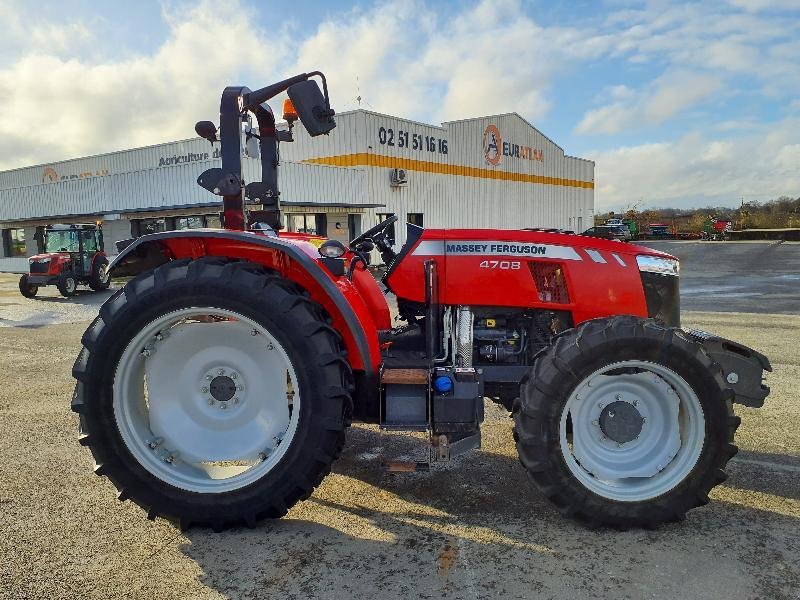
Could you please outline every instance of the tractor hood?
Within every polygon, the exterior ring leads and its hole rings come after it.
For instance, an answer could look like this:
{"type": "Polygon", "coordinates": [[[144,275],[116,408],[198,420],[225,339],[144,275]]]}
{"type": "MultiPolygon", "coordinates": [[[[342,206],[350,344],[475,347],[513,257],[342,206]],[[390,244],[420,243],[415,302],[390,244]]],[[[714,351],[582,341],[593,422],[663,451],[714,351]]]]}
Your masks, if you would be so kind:
{"type": "MultiPolygon", "coordinates": [[[[456,244],[462,241],[476,242],[485,240],[490,245],[483,251],[487,252],[497,252],[497,248],[491,248],[494,242],[519,242],[546,246],[554,246],[574,248],[589,249],[612,253],[632,255],[648,255],[677,260],[674,256],[651,248],[617,240],[610,240],[553,230],[537,229],[507,230],[503,229],[424,229],[424,240],[442,240],[449,244],[456,244]]],[[[510,247],[510,251],[525,249],[510,247]]],[[[544,258],[547,252],[546,248],[542,256],[544,258]]]]}
{"type": "Polygon", "coordinates": [[[39,254],[29,257],[29,262],[43,262],[51,260],[68,260],[71,258],[69,252],[55,252],[51,253],[45,253],[39,254]]]}
{"type": "Polygon", "coordinates": [[[622,313],[646,317],[658,317],[672,325],[678,324],[678,261],[670,255],[653,249],[615,240],[608,240],[552,230],[438,229],[409,228],[408,240],[383,280],[398,297],[420,303],[425,302],[424,263],[436,261],[440,283],[439,297],[444,304],[479,306],[506,306],[570,311],[575,322],[622,313]]]}

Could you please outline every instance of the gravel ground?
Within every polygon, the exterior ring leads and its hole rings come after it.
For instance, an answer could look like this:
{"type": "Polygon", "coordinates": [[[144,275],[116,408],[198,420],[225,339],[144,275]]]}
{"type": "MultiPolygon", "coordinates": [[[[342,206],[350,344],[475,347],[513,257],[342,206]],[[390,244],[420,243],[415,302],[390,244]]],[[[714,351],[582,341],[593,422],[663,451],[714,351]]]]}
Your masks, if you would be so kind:
{"type": "Polygon", "coordinates": [[[743,419],[737,439],[742,452],[730,464],[730,479],[712,493],[712,504],[690,513],[687,521],[652,531],[588,531],[564,519],[533,490],[517,460],[507,413],[488,404],[483,448],[427,473],[388,475],[380,468],[381,460],[423,455],[419,437],[382,434],[373,426],[353,426],[343,457],[311,498],[292,509],[286,518],[248,530],[233,530],[217,535],[203,529],[180,533],[164,520],[147,521],[138,506],[117,502],[112,484],[92,474],[90,453],[77,444],[77,419],[68,408],[73,383],[69,373],[85,323],[0,328],[0,533],[0,598],[489,598],[799,598],[800,594],[800,406],[796,391],[800,378],[800,316],[689,312],[684,323],[726,335],[768,354],[776,370],[768,378],[773,391],[763,410],[736,408],[743,419]]]}

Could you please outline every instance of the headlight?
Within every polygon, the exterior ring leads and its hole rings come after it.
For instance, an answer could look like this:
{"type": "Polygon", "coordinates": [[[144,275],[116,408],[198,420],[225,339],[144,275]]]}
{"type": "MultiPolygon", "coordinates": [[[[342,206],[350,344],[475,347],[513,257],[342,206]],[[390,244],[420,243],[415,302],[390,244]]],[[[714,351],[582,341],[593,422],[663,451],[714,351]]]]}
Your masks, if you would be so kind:
{"type": "Polygon", "coordinates": [[[645,255],[638,255],[636,258],[639,270],[643,272],[656,273],[656,274],[678,276],[679,274],[679,260],[661,257],[645,255]]]}
{"type": "Polygon", "coordinates": [[[342,243],[336,240],[328,240],[322,243],[318,249],[320,255],[326,258],[339,258],[345,254],[346,249],[342,243]]]}

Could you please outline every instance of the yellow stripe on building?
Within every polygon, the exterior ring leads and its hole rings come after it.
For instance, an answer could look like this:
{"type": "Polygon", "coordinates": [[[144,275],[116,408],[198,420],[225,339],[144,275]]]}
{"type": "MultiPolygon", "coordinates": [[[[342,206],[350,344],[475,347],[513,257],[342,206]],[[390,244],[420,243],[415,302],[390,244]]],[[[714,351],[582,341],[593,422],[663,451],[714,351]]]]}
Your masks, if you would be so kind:
{"type": "Polygon", "coordinates": [[[302,162],[344,167],[369,166],[395,168],[432,173],[511,181],[593,189],[595,182],[567,179],[547,176],[500,171],[482,168],[445,164],[413,159],[386,156],[369,153],[356,153],[343,155],[307,159],[302,162]]]}

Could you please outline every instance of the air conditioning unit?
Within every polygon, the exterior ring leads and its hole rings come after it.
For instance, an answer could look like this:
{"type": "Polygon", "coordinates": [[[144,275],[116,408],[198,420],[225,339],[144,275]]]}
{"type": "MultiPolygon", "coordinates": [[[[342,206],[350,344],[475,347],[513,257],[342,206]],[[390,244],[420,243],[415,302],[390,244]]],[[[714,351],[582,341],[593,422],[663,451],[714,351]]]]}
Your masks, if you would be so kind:
{"type": "Polygon", "coordinates": [[[392,187],[399,187],[407,185],[408,183],[407,173],[405,169],[396,168],[391,170],[391,175],[390,182],[392,187]]]}

